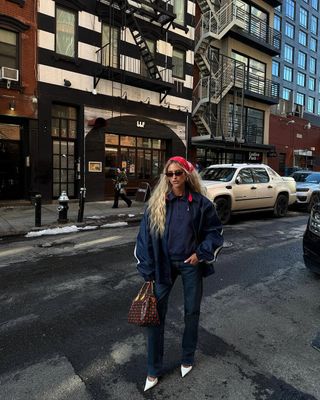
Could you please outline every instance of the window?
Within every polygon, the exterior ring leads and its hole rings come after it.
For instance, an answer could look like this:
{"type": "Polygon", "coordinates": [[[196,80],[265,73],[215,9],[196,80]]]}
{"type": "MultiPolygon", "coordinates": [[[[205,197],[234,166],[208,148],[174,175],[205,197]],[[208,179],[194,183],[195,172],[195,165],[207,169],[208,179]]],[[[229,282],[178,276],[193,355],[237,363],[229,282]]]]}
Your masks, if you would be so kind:
{"type": "Polygon", "coordinates": [[[272,63],[272,75],[278,77],[279,77],[280,73],[280,63],[276,61],[273,60],[272,63]]]}
{"type": "Polygon", "coordinates": [[[75,176],[76,146],[77,124],[77,111],[75,108],[61,105],[54,105],[52,109],[51,134],[52,138],[53,172],[53,197],[58,197],[61,193],[64,189],[70,197],[75,197],[75,176]]]}
{"type": "Polygon", "coordinates": [[[280,32],[281,30],[281,19],[278,15],[274,15],[274,29],[280,32]]]}
{"type": "Polygon", "coordinates": [[[315,100],[314,98],[309,96],[307,102],[307,111],[311,113],[314,113],[315,100]]]}
{"type": "Polygon", "coordinates": [[[264,112],[260,110],[245,107],[245,120],[246,134],[246,138],[247,142],[252,143],[259,144],[263,144],[264,122],[264,112]]]}
{"type": "Polygon", "coordinates": [[[311,0],[311,6],[316,10],[318,10],[318,0],[311,0]]]}
{"type": "Polygon", "coordinates": [[[304,94],[297,92],[296,97],[296,104],[301,105],[303,106],[304,104],[304,98],[305,98],[304,94]]]}
{"type": "Polygon", "coordinates": [[[292,82],[293,78],[293,69],[287,66],[284,66],[283,74],[283,78],[284,80],[292,82]]]}
{"type": "Polygon", "coordinates": [[[307,34],[303,31],[300,30],[299,33],[299,43],[304,46],[307,46],[307,34]]]}
{"type": "Polygon", "coordinates": [[[252,170],[249,168],[244,168],[240,170],[237,176],[237,178],[240,184],[253,184],[254,182],[252,174],[252,170]]]}
{"type": "Polygon", "coordinates": [[[315,34],[316,36],[318,33],[318,18],[316,16],[312,15],[311,18],[311,24],[310,29],[311,33],[315,34]]]}
{"type": "Polygon", "coordinates": [[[172,68],[172,75],[175,77],[179,78],[184,79],[184,74],[185,56],[185,52],[177,49],[173,49],[172,60],[173,67],[172,68]]]}
{"type": "Polygon", "coordinates": [[[301,51],[299,51],[298,54],[298,67],[303,68],[301,69],[306,69],[306,54],[301,51]]]}
{"type": "Polygon", "coordinates": [[[105,136],[105,178],[114,178],[114,172],[119,165],[126,167],[128,177],[136,179],[146,179],[159,177],[165,164],[166,143],[165,140],[159,139],[153,139],[144,137],[122,136],[106,133],[105,136]]]}
{"type": "Polygon", "coordinates": [[[178,24],[183,25],[185,25],[185,0],[175,0],[173,3],[173,11],[176,16],[175,22],[178,24]]]}
{"type": "Polygon", "coordinates": [[[300,7],[299,22],[301,27],[307,28],[308,26],[308,11],[302,7],[300,7]]]}
{"type": "Polygon", "coordinates": [[[317,39],[316,39],[312,37],[310,39],[310,50],[315,51],[313,52],[317,52],[317,39]]]}
{"type": "Polygon", "coordinates": [[[318,113],[320,116],[320,100],[318,100],[318,113]]]}
{"type": "MultiPolygon", "coordinates": [[[[266,25],[268,22],[268,17],[267,13],[256,7],[252,5],[251,4],[249,11],[250,15],[249,30],[251,34],[259,38],[267,40],[267,36],[266,25]]],[[[280,20],[275,23],[279,25],[279,29],[276,28],[274,29],[281,30],[281,19],[278,17],[280,20]]]]}
{"type": "Polygon", "coordinates": [[[308,86],[309,90],[314,91],[315,91],[315,85],[316,81],[315,78],[309,77],[308,84],[308,86]]]}
{"type": "Polygon", "coordinates": [[[71,11],[58,7],[56,9],[56,53],[72,58],[76,57],[76,25],[76,13],[71,11]]]}
{"type": "Polygon", "coordinates": [[[102,60],[102,65],[110,67],[118,68],[119,62],[119,30],[117,27],[111,26],[107,24],[102,24],[102,50],[101,54],[102,60]]]}
{"type": "Polygon", "coordinates": [[[304,88],[306,80],[306,75],[300,72],[297,72],[297,83],[299,86],[303,86],[304,88]]]}
{"type": "Polygon", "coordinates": [[[284,87],[283,89],[282,98],[285,100],[289,100],[291,99],[292,91],[291,89],[287,88],[284,87]]]}
{"type": "Polygon", "coordinates": [[[284,49],[284,60],[290,63],[293,63],[293,47],[287,44],[285,44],[284,49]]]}
{"type": "Polygon", "coordinates": [[[270,179],[268,174],[265,168],[253,168],[252,171],[254,179],[254,182],[259,183],[265,183],[269,182],[270,179]]]}
{"type": "Polygon", "coordinates": [[[310,73],[315,74],[316,74],[316,68],[317,62],[315,58],[314,57],[310,57],[309,64],[309,69],[310,73]]]}
{"type": "Polygon", "coordinates": [[[18,35],[17,33],[0,28],[0,66],[3,66],[11,68],[18,69],[19,68],[18,57],[18,49],[17,45],[18,41],[18,35]]]}
{"type": "Polygon", "coordinates": [[[294,39],[294,36],[295,26],[290,23],[286,21],[285,24],[285,35],[290,38],[293,39],[294,39]]]}
{"type": "Polygon", "coordinates": [[[232,58],[238,61],[243,62],[246,66],[246,76],[245,87],[255,93],[264,94],[265,92],[266,65],[259,61],[248,57],[236,52],[232,51],[232,58]]]}
{"type": "Polygon", "coordinates": [[[286,0],[285,5],[285,15],[289,18],[293,20],[295,19],[295,2],[292,0],[286,0]]]}

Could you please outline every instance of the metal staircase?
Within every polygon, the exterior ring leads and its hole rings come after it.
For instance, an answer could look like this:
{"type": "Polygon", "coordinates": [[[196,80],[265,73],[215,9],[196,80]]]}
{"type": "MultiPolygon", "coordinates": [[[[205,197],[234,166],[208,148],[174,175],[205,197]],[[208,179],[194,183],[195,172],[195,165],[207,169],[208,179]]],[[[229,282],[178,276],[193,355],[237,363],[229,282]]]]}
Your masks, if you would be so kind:
{"type": "Polygon", "coordinates": [[[218,139],[242,140],[242,121],[240,131],[235,135],[234,130],[230,131],[229,126],[235,125],[234,121],[231,125],[228,120],[229,116],[229,103],[236,104],[243,104],[245,77],[245,65],[242,63],[221,54],[217,55],[215,51],[209,46],[212,39],[219,40],[235,25],[244,28],[245,24],[244,17],[244,3],[240,0],[232,0],[220,7],[209,0],[197,0],[203,14],[202,15],[196,27],[195,34],[195,61],[200,71],[200,78],[193,92],[193,107],[192,118],[197,128],[198,134],[218,139]]]}
{"type": "Polygon", "coordinates": [[[127,20],[127,24],[138,47],[142,58],[146,66],[149,73],[150,78],[158,80],[162,80],[162,78],[154,59],[140,28],[137,20],[133,13],[128,15],[127,20]]]}
{"type": "MultiPolygon", "coordinates": [[[[97,14],[103,18],[107,18],[112,11],[121,12],[124,17],[124,25],[128,27],[139,50],[142,59],[148,71],[149,78],[157,81],[156,87],[162,87],[160,94],[160,103],[164,100],[173,85],[163,81],[162,75],[157,66],[152,53],[149,48],[143,32],[140,26],[140,21],[146,20],[160,24],[159,29],[164,30],[168,30],[176,16],[173,12],[171,0],[141,0],[137,1],[133,0],[96,0],[97,14]]],[[[99,75],[95,80],[95,87],[100,79],[99,75]]]]}
{"type": "Polygon", "coordinates": [[[232,0],[225,4],[217,11],[212,11],[211,9],[203,13],[195,29],[195,40],[196,44],[195,49],[195,53],[199,49],[204,48],[208,45],[209,41],[213,39],[220,40],[235,26],[245,29],[246,25],[246,20],[245,3],[240,0],[232,0]]]}

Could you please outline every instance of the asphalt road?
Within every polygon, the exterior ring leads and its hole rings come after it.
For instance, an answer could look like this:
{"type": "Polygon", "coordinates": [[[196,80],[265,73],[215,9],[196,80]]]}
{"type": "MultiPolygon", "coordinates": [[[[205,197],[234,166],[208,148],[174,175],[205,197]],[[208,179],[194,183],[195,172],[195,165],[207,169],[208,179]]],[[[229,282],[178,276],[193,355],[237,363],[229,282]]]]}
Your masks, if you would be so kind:
{"type": "Polygon", "coordinates": [[[303,264],[301,246],[307,215],[291,212],[287,218],[275,219],[262,215],[234,219],[233,223],[225,228],[226,246],[216,265],[216,274],[205,280],[204,295],[199,336],[199,347],[194,370],[184,380],[179,377],[179,360],[183,315],[181,282],[177,282],[171,295],[166,330],[165,373],[160,382],[151,392],[143,393],[146,360],[145,330],[131,326],[126,321],[128,308],[141,283],[135,269],[132,243],[136,234],[136,227],[97,232],[8,243],[0,248],[0,400],[53,400],[156,399],[293,400],[320,399],[320,353],[309,345],[320,330],[319,285],[320,279],[307,271],[303,264]]]}

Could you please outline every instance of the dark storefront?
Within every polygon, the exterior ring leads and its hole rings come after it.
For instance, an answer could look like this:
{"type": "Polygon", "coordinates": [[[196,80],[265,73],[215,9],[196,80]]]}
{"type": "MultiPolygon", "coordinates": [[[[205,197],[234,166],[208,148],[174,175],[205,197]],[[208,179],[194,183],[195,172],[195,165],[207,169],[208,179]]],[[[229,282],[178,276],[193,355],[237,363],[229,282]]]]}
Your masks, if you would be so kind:
{"type": "Polygon", "coordinates": [[[30,196],[30,177],[32,165],[30,155],[30,136],[29,132],[33,125],[33,121],[21,118],[0,117],[0,200],[15,200],[28,199],[30,196]]]}
{"type": "Polygon", "coordinates": [[[197,142],[193,143],[196,147],[196,160],[199,165],[203,167],[206,167],[213,164],[236,163],[262,163],[265,161],[267,153],[273,149],[273,146],[267,145],[258,145],[256,144],[252,146],[245,144],[234,143],[230,144],[227,142],[218,144],[217,142],[209,139],[207,143],[201,143],[197,142]]]}

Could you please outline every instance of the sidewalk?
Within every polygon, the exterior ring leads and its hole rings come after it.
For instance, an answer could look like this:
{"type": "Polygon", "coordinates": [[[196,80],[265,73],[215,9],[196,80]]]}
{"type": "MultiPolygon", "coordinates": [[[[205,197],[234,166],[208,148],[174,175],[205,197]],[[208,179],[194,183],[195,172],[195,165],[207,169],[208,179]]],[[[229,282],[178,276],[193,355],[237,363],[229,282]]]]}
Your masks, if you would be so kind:
{"type": "Polygon", "coordinates": [[[78,212],[79,206],[78,202],[70,201],[69,205],[68,216],[69,222],[65,224],[58,223],[58,212],[57,210],[58,202],[42,205],[41,227],[35,227],[35,209],[33,205],[7,205],[0,208],[0,237],[16,236],[20,236],[32,231],[68,226],[68,225],[87,226],[92,225],[99,226],[107,223],[120,222],[137,222],[141,220],[142,214],[146,205],[145,203],[133,201],[132,205],[129,209],[125,203],[120,200],[118,209],[112,209],[113,201],[109,201],[91,202],[85,203],[83,223],[77,223],[78,212]]]}

